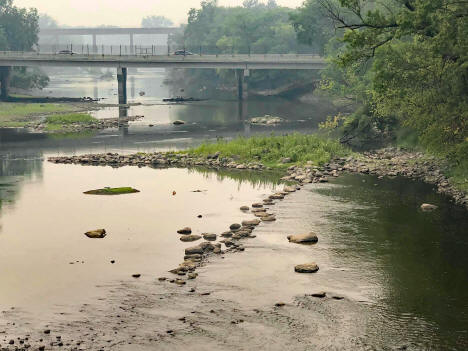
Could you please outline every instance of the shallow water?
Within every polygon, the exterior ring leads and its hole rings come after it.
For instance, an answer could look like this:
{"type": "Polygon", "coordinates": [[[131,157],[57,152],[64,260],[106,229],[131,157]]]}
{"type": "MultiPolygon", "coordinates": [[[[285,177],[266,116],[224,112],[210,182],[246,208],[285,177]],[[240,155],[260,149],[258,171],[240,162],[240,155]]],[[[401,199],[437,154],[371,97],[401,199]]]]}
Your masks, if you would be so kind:
{"type": "MultiPolygon", "coordinates": [[[[134,80],[136,95],[143,86],[148,95],[134,98],[148,105],[135,106],[128,114],[142,114],[146,117],[118,130],[109,130],[86,136],[48,136],[12,129],[0,131],[0,233],[2,284],[0,288],[1,309],[14,307],[37,314],[42,324],[52,312],[106,298],[106,285],[116,281],[131,282],[133,273],[142,273],[142,281],[150,282],[181,262],[185,245],[178,240],[177,228],[189,225],[197,232],[224,232],[229,224],[252,216],[239,212],[239,206],[256,202],[275,189],[277,176],[240,172],[174,169],[90,167],[50,164],[44,160],[49,156],[95,152],[128,152],[179,149],[221,136],[249,135],[274,131],[280,133],[314,130],[329,112],[325,105],[302,105],[276,99],[249,102],[247,107],[232,101],[220,102],[208,101],[184,105],[164,105],[159,101],[166,93],[156,75],[142,76],[134,80]],[[83,195],[84,191],[104,186],[133,186],[143,192],[110,198],[83,195]],[[285,124],[277,127],[252,127],[243,122],[247,117],[267,113],[289,119],[285,124]],[[104,240],[91,240],[82,235],[86,230],[105,227],[109,234],[104,240]],[[177,118],[189,122],[177,128],[170,123],[177,118]]],[[[264,223],[254,232],[257,237],[245,242],[246,251],[217,259],[200,269],[200,281],[209,285],[217,298],[235,302],[248,309],[272,305],[278,301],[293,302],[298,295],[322,291],[345,298],[343,305],[331,305],[330,309],[344,313],[345,326],[358,325],[360,329],[351,328],[339,331],[351,339],[356,338],[366,342],[357,349],[390,349],[403,346],[413,350],[438,349],[465,350],[468,346],[468,217],[467,212],[436,193],[432,186],[416,181],[398,178],[381,180],[371,176],[348,175],[335,179],[329,184],[308,185],[271,208],[279,219],[274,223],[264,223]],[[319,236],[319,242],[311,247],[288,244],[286,235],[314,230],[319,236]],[[321,269],[314,275],[298,275],[293,272],[294,264],[316,261],[321,269]],[[425,202],[437,204],[440,209],[431,213],[422,213],[418,207],[425,202]]],[[[69,77],[53,84],[52,89],[59,90],[72,81],[77,85],[76,96],[89,95],[90,82],[69,77]]],[[[96,113],[97,118],[113,117],[118,111],[112,107],[96,113]]],[[[327,345],[340,349],[340,340],[331,333],[327,345]]],[[[110,96],[113,83],[98,83],[110,96]]],[[[304,312],[304,319],[317,317],[304,312]]],[[[259,326],[250,326],[260,334],[259,326]]]]}

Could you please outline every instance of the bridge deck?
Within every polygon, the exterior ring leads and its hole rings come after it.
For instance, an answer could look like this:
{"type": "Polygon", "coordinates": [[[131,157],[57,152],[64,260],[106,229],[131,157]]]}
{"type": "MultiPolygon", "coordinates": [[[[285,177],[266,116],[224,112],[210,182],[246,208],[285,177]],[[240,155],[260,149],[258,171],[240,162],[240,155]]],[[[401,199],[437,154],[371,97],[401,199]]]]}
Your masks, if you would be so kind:
{"type": "Polygon", "coordinates": [[[71,55],[36,53],[0,52],[0,66],[89,66],[112,67],[150,67],[173,68],[211,68],[240,69],[284,69],[307,70],[320,70],[325,68],[326,64],[324,59],[315,55],[278,54],[256,55],[193,55],[187,56],[165,55],[85,55],[77,54],[71,55]]]}

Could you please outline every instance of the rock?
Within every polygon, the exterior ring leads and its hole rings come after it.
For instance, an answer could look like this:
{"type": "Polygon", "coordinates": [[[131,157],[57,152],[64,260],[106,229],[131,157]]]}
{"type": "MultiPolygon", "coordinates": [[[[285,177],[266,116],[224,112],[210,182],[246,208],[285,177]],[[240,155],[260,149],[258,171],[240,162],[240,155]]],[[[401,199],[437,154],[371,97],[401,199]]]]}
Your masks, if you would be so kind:
{"type": "Polygon", "coordinates": [[[199,246],[193,246],[195,247],[190,247],[185,249],[185,253],[186,255],[199,254],[203,254],[203,248],[202,248],[199,246]]]}
{"type": "Polygon", "coordinates": [[[202,234],[204,239],[210,241],[215,241],[217,239],[217,235],[212,233],[206,233],[202,234]]]}
{"type": "Polygon", "coordinates": [[[279,302],[274,305],[277,307],[282,307],[286,305],[284,302],[279,302]]]}
{"type": "Polygon", "coordinates": [[[241,206],[240,209],[242,211],[248,211],[250,208],[247,206],[241,206]]]}
{"type": "Polygon", "coordinates": [[[187,276],[188,279],[196,279],[198,275],[197,273],[189,273],[187,276]]]}
{"type": "Polygon", "coordinates": [[[295,266],[294,270],[298,273],[314,273],[318,271],[319,269],[318,265],[316,263],[312,262],[311,263],[301,264],[295,266]]]}
{"type": "Polygon", "coordinates": [[[50,334],[51,330],[50,329],[46,329],[45,331],[44,329],[44,334],[50,334]]]}
{"type": "Polygon", "coordinates": [[[232,237],[233,233],[230,231],[226,231],[228,232],[224,232],[220,235],[223,237],[232,237]]]}
{"type": "Polygon", "coordinates": [[[184,227],[186,228],[179,229],[177,232],[177,233],[182,234],[191,234],[192,232],[191,228],[189,227],[184,227]]]}
{"type": "Polygon", "coordinates": [[[202,238],[202,236],[193,234],[188,234],[190,235],[184,235],[180,237],[180,240],[184,242],[191,242],[196,241],[202,238]]]}
{"type": "Polygon", "coordinates": [[[265,222],[269,222],[276,221],[276,219],[273,215],[269,215],[271,216],[261,217],[261,220],[265,222]]]}
{"type": "Polygon", "coordinates": [[[262,208],[263,206],[263,204],[259,203],[256,203],[252,204],[252,207],[255,208],[262,208]]]}
{"type": "Polygon", "coordinates": [[[135,278],[140,278],[141,276],[141,274],[132,274],[132,277],[135,278]]]}
{"type": "Polygon", "coordinates": [[[293,192],[297,191],[296,190],[296,188],[292,186],[285,186],[283,190],[283,191],[288,193],[293,192]]]}
{"type": "Polygon", "coordinates": [[[325,298],[326,296],[326,292],[319,292],[311,294],[312,297],[321,298],[325,298]]]}
{"type": "Polygon", "coordinates": [[[237,230],[241,228],[241,225],[237,223],[233,223],[235,224],[231,224],[230,227],[231,230],[237,230]]]}
{"type": "Polygon", "coordinates": [[[177,120],[172,123],[175,125],[181,125],[185,124],[185,122],[181,120],[177,120]]]}
{"type": "Polygon", "coordinates": [[[288,235],[287,238],[290,241],[288,242],[297,243],[316,243],[318,240],[318,238],[316,234],[312,232],[309,232],[311,233],[292,235],[288,235]]]}
{"type": "Polygon", "coordinates": [[[165,277],[160,277],[159,276],[158,281],[165,281],[168,279],[165,277]]]}
{"type": "Polygon", "coordinates": [[[261,220],[257,219],[251,219],[253,220],[248,220],[242,221],[242,225],[245,226],[256,226],[260,224],[261,222],[261,220]]]}
{"type": "Polygon", "coordinates": [[[286,164],[286,163],[290,163],[291,162],[291,158],[287,157],[281,159],[281,163],[286,164]]]}
{"type": "Polygon", "coordinates": [[[185,281],[180,279],[176,279],[175,284],[181,286],[186,284],[186,283],[185,281]]]}
{"type": "Polygon", "coordinates": [[[433,211],[437,209],[438,207],[438,206],[431,204],[430,204],[425,203],[421,205],[421,210],[427,212],[433,211]]]}
{"type": "Polygon", "coordinates": [[[96,229],[98,230],[89,231],[84,234],[89,238],[104,238],[106,235],[106,230],[104,229],[96,229]]]}

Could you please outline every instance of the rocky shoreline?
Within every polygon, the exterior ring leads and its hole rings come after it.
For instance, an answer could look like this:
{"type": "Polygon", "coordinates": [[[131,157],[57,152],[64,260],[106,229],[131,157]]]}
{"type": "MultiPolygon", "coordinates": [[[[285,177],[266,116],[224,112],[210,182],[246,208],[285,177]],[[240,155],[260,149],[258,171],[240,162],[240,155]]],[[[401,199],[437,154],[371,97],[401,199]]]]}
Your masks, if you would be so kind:
{"type": "Polygon", "coordinates": [[[112,118],[107,118],[99,119],[95,122],[91,123],[81,123],[63,124],[61,129],[51,131],[47,129],[47,123],[43,120],[39,122],[32,122],[25,125],[25,128],[31,128],[34,132],[49,133],[77,133],[96,130],[101,130],[109,128],[118,128],[122,125],[129,122],[136,121],[144,117],[145,116],[140,116],[135,116],[112,118]]]}
{"type": "MultiPolygon", "coordinates": [[[[281,180],[301,185],[309,183],[319,183],[328,182],[329,177],[336,177],[345,172],[376,175],[380,177],[395,177],[400,176],[419,180],[437,186],[437,191],[448,196],[457,204],[468,208],[468,195],[455,187],[444,173],[448,170],[448,165],[439,159],[417,152],[410,152],[393,148],[387,148],[341,158],[337,158],[322,166],[316,166],[310,161],[302,166],[291,166],[287,169],[286,174],[281,180]]],[[[258,162],[242,162],[232,157],[224,157],[217,153],[211,155],[203,156],[186,153],[164,152],[157,152],[153,153],[140,153],[129,155],[120,155],[116,153],[94,154],[75,156],[52,157],[48,160],[53,163],[91,165],[108,165],[114,167],[130,166],[171,167],[189,167],[200,166],[218,169],[228,169],[266,171],[273,169],[258,162]]],[[[285,164],[290,163],[290,159],[282,159],[281,162],[285,164]]]]}

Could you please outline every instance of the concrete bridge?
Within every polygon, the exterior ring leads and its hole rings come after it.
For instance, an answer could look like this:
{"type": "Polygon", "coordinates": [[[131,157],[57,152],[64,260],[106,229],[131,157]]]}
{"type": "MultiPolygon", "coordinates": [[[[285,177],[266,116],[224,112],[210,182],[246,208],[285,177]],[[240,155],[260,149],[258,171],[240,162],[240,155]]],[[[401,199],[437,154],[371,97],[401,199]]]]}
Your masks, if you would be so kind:
{"type": "Polygon", "coordinates": [[[127,104],[126,82],[127,78],[127,67],[186,68],[219,69],[232,69],[236,70],[238,81],[238,96],[240,100],[247,96],[247,79],[252,69],[308,70],[320,70],[325,68],[326,64],[324,59],[316,55],[282,54],[248,55],[190,55],[186,56],[180,55],[108,55],[50,54],[30,52],[26,53],[14,52],[0,52],[0,80],[2,97],[8,96],[8,89],[10,66],[34,66],[111,67],[115,67],[117,71],[119,104],[127,104]]]}
{"type": "Polygon", "coordinates": [[[112,27],[90,28],[53,28],[41,29],[39,33],[39,37],[50,36],[57,38],[61,36],[91,36],[93,44],[92,47],[92,52],[97,53],[97,35],[129,35],[129,42],[131,53],[134,49],[134,35],[149,35],[154,34],[171,35],[182,31],[181,27],[171,27],[149,28],[110,28],[112,27]]]}

